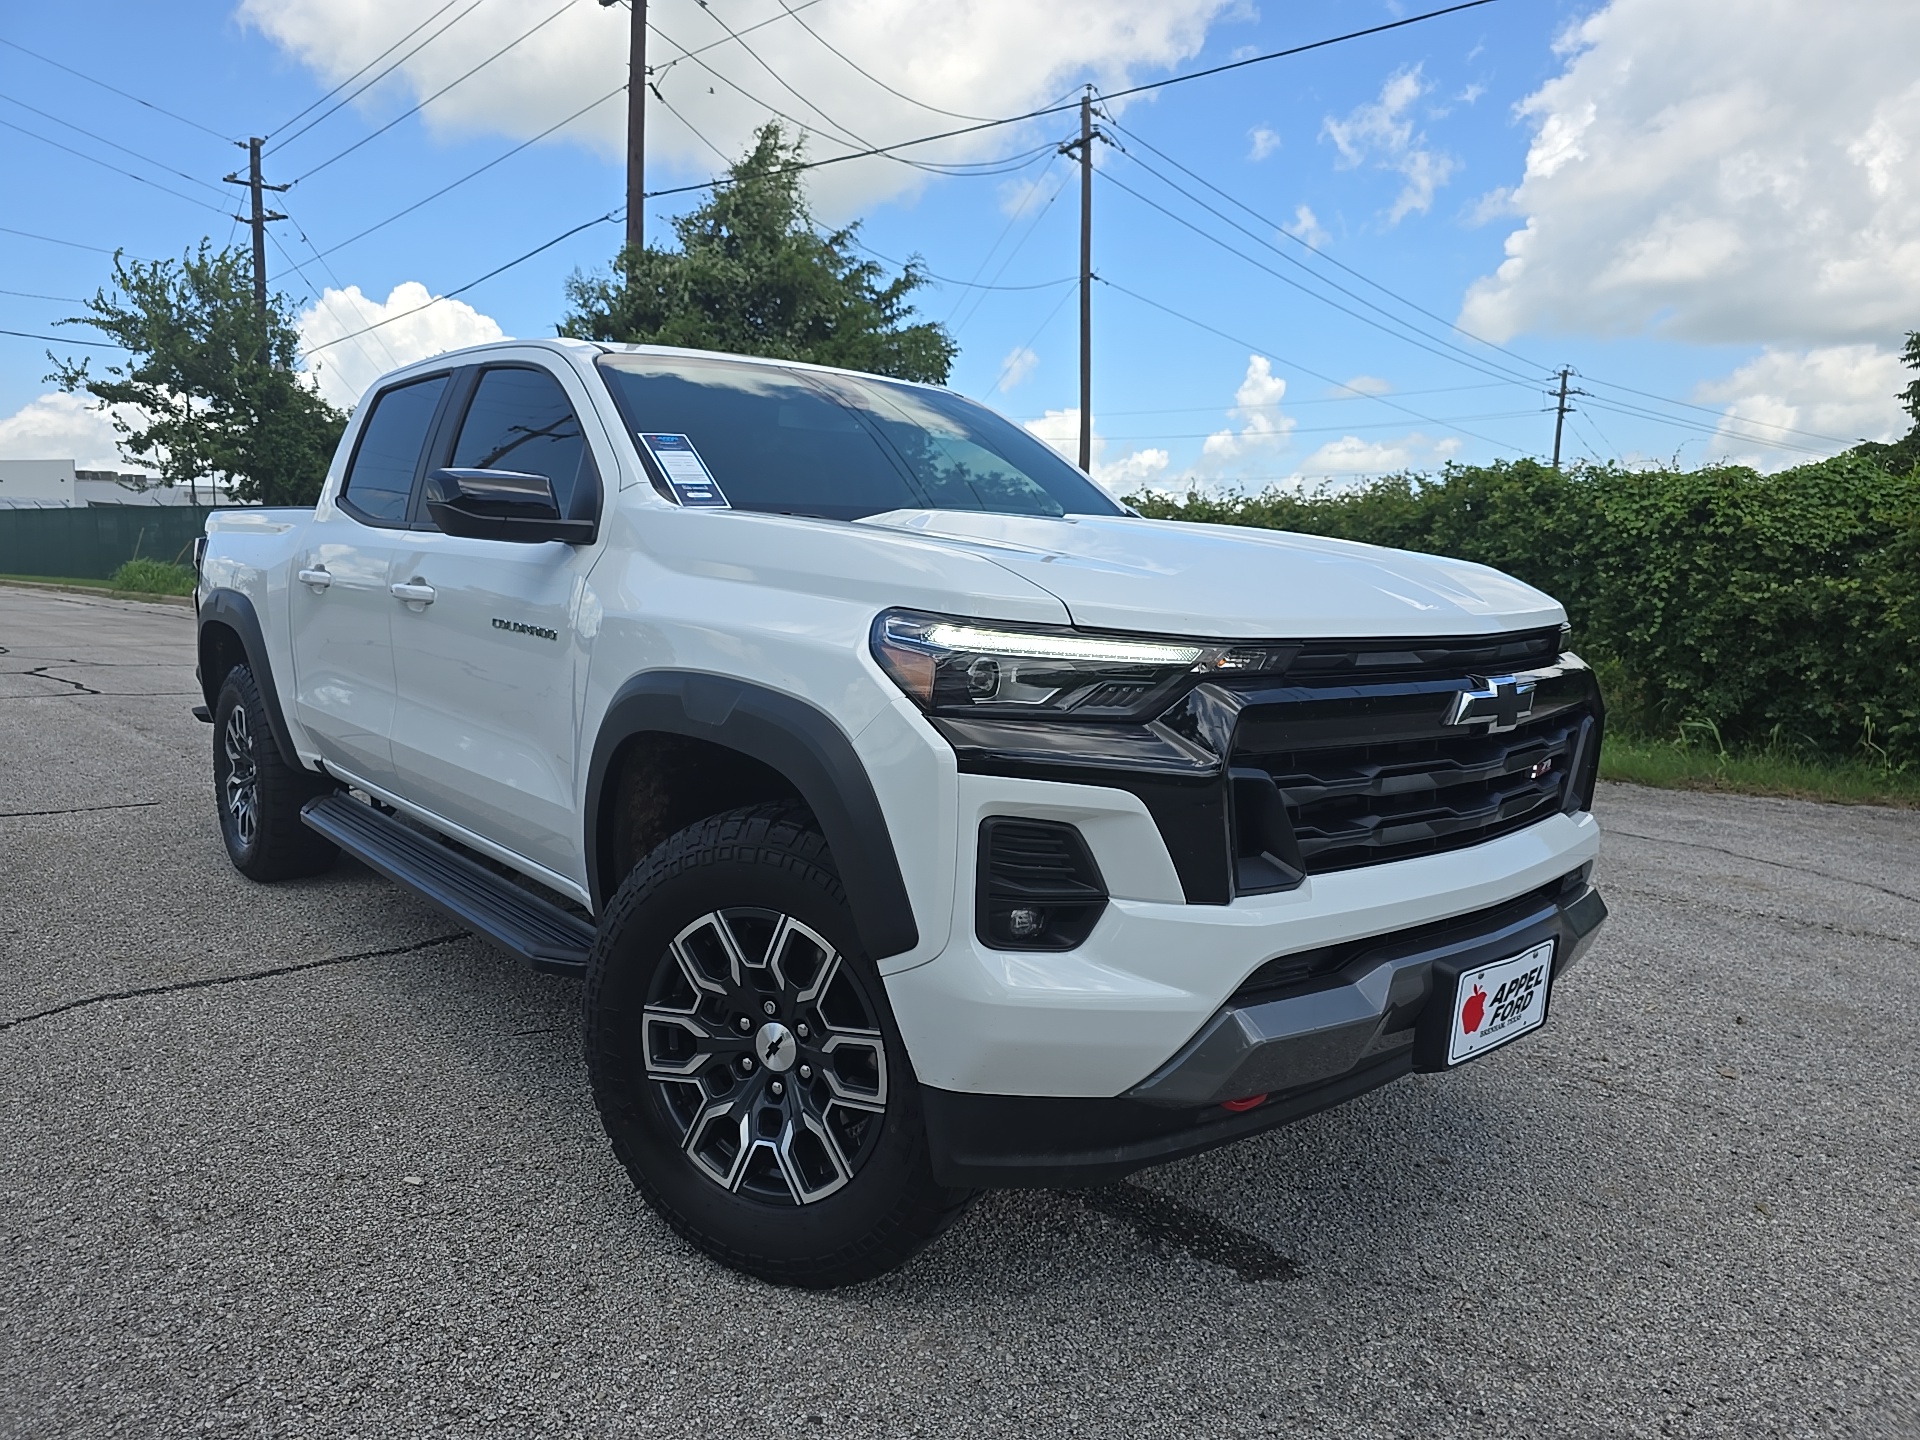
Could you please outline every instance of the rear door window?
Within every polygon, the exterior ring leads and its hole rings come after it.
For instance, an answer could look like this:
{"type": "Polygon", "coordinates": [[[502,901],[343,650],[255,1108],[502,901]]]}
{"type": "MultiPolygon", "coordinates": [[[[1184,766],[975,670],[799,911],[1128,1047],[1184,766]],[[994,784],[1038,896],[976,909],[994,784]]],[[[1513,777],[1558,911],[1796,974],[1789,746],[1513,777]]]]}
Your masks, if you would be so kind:
{"type": "Polygon", "coordinates": [[[384,390],[370,402],[372,409],[362,429],[340,493],[343,506],[360,519],[374,524],[397,526],[406,524],[410,499],[428,435],[450,377],[441,375],[384,390]]]}
{"type": "Polygon", "coordinates": [[[450,464],[455,468],[496,469],[544,476],[551,482],[561,515],[572,515],[582,472],[592,466],[581,423],[558,380],[545,370],[525,367],[499,367],[483,370],[462,424],[450,464]]]}

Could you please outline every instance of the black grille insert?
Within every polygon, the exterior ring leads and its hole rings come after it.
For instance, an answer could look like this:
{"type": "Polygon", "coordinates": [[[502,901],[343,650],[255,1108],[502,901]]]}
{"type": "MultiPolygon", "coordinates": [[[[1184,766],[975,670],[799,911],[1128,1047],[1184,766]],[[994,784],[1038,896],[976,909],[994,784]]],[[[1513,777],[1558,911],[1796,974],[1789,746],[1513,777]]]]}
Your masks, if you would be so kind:
{"type": "Polygon", "coordinates": [[[1465,847],[1523,828],[1566,808],[1583,726],[1593,723],[1583,709],[1573,709],[1529,722],[1501,735],[1457,730],[1423,737],[1235,756],[1235,766],[1256,767],[1270,775],[1286,807],[1301,861],[1307,874],[1323,873],[1465,847]]]}
{"type": "Polygon", "coordinates": [[[1064,950],[1076,947],[1088,937],[1107,903],[1107,894],[1096,864],[1077,828],[1061,822],[995,817],[981,822],[976,906],[978,934],[983,942],[995,949],[1064,950]]]}

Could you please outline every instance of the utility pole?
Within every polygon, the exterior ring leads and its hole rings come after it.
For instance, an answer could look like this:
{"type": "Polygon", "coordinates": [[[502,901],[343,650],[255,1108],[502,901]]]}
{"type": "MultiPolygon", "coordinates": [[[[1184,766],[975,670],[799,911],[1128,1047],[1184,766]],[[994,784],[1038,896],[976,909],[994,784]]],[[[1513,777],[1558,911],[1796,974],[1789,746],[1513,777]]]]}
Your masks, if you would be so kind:
{"type": "Polygon", "coordinates": [[[1078,156],[1081,167],[1080,296],[1080,381],[1078,457],[1080,468],[1090,472],[1092,429],[1091,335],[1092,327],[1092,209],[1093,177],[1092,144],[1095,139],[1107,139],[1093,124],[1092,86],[1088,85],[1083,93],[1080,110],[1081,127],[1078,139],[1058,146],[1059,153],[1078,156]]]}
{"type": "MultiPolygon", "coordinates": [[[[265,227],[268,222],[287,219],[283,213],[267,211],[264,206],[263,191],[285,192],[290,185],[270,185],[263,182],[261,165],[263,137],[251,137],[247,143],[249,158],[248,176],[244,179],[236,173],[223,178],[228,183],[248,185],[251,200],[250,214],[234,218],[250,226],[252,235],[253,285],[257,315],[264,321],[267,312],[266,235],[265,227]]],[[[263,363],[266,357],[264,330],[261,357],[263,363]]]]}
{"type": "Polygon", "coordinates": [[[1558,376],[1558,389],[1556,399],[1556,419],[1552,463],[1553,469],[1560,469],[1563,432],[1566,416],[1573,411],[1569,401],[1571,397],[1583,395],[1587,392],[1569,388],[1568,382],[1572,372],[1570,367],[1563,367],[1558,376]]]}
{"type": "MultiPolygon", "coordinates": [[[[626,246],[637,253],[642,248],[644,239],[644,147],[645,111],[644,99],[647,85],[646,46],[646,20],[647,0],[627,0],[631,13],[630,21],[627,148],[626,246]]],[[[603,7],[611,7],[623,0],[598,0],[603,7]]]]}

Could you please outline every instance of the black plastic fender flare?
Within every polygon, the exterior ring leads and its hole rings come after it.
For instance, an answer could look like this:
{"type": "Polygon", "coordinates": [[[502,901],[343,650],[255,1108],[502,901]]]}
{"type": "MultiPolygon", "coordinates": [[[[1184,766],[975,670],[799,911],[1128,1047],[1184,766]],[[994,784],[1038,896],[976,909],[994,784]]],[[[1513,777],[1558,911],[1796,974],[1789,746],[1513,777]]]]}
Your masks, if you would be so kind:
{"type": "Polygon", "coordinates": [[[273,738],[283,760],[291,767],[303,769],[288,727],[270,665],[263,630],[253,603],[244,593],[228,588],[219,588],[200,599],[196,649],[200,686],[209,710],[213,708],[224,676],[210,673],[204,635],[209,624],[222,624],[238,635],[248,666],[256,681],[266,709],[273,738]]]}
{"type": "Polygon", "coordinates": [[[836,862],[863,946],[875,961],[914,949],[920,937],[888,827],[870,779],[848,736],[827,714],[794,697],[722,675],[685,671],[654,671],[632,677],[614,694],[595,737],[587,782],[585,842],[588,876],[595,913],[602,910],[619,878],[604,876],[600,857],[614,850],[614,816],[602,802],[607,773],[622,744],[637,734],[664,733],[708,741],[758,760],[787,778],[813,812],[836,862]]]}

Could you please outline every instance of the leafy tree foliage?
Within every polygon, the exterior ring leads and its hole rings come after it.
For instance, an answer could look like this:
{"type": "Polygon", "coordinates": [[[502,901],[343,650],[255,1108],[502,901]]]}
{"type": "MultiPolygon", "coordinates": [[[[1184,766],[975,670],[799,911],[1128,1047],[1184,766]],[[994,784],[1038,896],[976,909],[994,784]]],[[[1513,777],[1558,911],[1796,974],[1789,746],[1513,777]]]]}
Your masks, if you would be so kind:
{"type": "Polygon", "coordinates": [[[623,249],[606,275],[573,275],[566,285],[571,310],[559,328],[563,335],[609,341],[651,343],[809,361],[933,383],[945,382],[957,348],[941,324],[912,321],[908,297],[927,282],[916,260],[889,281],[880,265],[853,254],[858,224],[823,234],[807,209],[797,168],[804,144],[788,140],[778,124],[761,128],[749,153],[730,167],[731,179],[698,208],[673,222],[680,248],[623,249]]]}
{"type": "MultiPolygon", "coordinates": [[[[1901,439],[1890,443],[1864,442],[1852,452],[1898,473],[1920,472],[1920,378],[1917,378],[1896,395],[1915,423],[1907,435],[1901,439]]],[[[1920,372],[1920,332],[1909,332],[1903,354],[1905,366],[1920,372]]]]}
{"type": "Polygon", "coordinates": [[[61,322],[94,327],[126,349],[128,360],[94,376],[89,361],[56,363],[52,379],[69,392],[86,391],[109,413],[124,454],[151,467],[166,486],[213,479],[226,482],[238,498],[273,505],[313,504],[347,419],[293,369],[299,347],[290,300],[273,294],[264,317],[255,308],[249,257],[236,248],[214,252],[205,240],[179,261],[134,262],[115,254],[113,292],[102,289],[86,302],[88,314],[61,322]]]}

